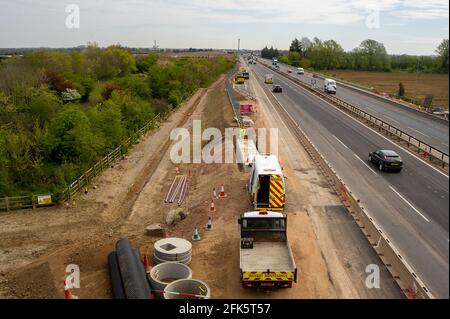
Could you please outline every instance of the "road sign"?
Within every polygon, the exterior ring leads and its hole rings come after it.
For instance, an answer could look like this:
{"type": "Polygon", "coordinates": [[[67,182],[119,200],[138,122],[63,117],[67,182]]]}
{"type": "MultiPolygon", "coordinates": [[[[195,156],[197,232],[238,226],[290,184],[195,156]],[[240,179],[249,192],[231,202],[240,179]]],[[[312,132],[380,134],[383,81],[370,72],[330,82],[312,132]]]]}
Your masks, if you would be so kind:
{"type": "Polygon", "coordinates": [[[42,196],[37,196],[37,199],[38,205],[48,205],[52,203],[52,200],[51,195],[46,195],[42,196]]]}
{"type": "Polygon", "coordinates": [[[253,105],[249,104],[241,104],[241,113],[253,113],[253,105]]]}

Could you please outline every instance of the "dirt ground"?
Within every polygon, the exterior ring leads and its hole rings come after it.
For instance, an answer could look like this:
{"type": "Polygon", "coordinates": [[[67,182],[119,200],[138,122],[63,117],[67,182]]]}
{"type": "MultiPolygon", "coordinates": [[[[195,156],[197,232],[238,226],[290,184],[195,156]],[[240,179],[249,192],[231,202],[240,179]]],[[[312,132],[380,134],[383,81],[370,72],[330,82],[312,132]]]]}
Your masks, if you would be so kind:
{"type": "MultiPolygon", "coordinates": [[[[119,162],[95,181],[96,188],[78,196],[75,206],[15,212],[0,215],[0,298],[62,298],[66,264],[78,264],[81,272],[81,288],[73,291],[79,298],[111,298],[111,294],[106,259],[118,239],[127,238],[143,253],[152,254],[153,243],[161,238],[145,236],[145,227],[154,223],[165,223],[167,213],[177,205],[164,203],[164,198],[176,173],[175,166],[170,160],[170,131],[177,126],[191,129],[193,119],[202,119],[202,128],[215,127],[222,129],[233,126],[233,112],[224,88],[225,79],[221,78],[207,90],[201,90],[182,106],[158,129],[148,134],[130,152],[126,159],[119,162]]],[[[212,298],[400,298],[401,294],[392,278],[382,268],[382,289],[368,290],[364,284],[365,277],[364,268],[369,263],[381,263],[339,201],[302,148],[276,115],[256,82],[251,80],[248,85],[249,92],[258,98],[258,111],[252,118],[258,127],[279,127],[280,160],[287,176],[288,232],[293,252],[299,272],[299,281],[292,289],[273,291],[269,293],[243,289],[239,282],[239,237],[238,216],[251,208],[245,186],[248,176],[235,164],[178,164],[181,174],[192,172],[189,182],[189,194],[181,207],[188,213],[187,218],[168,228],[168,235],[190,240],[195,225],[199,226],[201,240],[193,243],[193,259],[191,265],[193,277],[204,281],[210,286],[212,298]],[[227,198],[215,201],[217,212],[212,214],[214,230],[204,231],[209,215],[208,211],[213,188],[219,189],[221,184],[225,185],[227,198]]]]}
{"type": "Polygon", "coordinates": [[[329,74],[341,79],[360,84],[365,86],[372,87],[379,92],[385,92],[390,94],[397,95],[400,81],[404,84],[406,96],[422,100],[428,95],[434,95],[433,105],[438,106],[442,106],[449,109],[449,78],[448,74],[415,74],[403,72],[373,72],[355,71],[335,70],[329,74]]]}

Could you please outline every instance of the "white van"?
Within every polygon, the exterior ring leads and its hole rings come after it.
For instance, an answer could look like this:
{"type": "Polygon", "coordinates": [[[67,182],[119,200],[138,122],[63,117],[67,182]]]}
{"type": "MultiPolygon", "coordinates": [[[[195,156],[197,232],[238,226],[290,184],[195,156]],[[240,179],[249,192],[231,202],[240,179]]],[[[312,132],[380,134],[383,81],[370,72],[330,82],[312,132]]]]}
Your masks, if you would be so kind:
{"type": "Polygon", "coordinates": [[[297,74],[302,75],[304,74],[304,69],[300,67],[298,67],[297,70],[297,74]]]}
{"type": "Polygon", "coordinates": [[[324,91],[327,93],[332,94],[336,94],[336,90],[337,84],[336,86],[336,81],[331,79],[325,79],[324,84],[324,91]]]}

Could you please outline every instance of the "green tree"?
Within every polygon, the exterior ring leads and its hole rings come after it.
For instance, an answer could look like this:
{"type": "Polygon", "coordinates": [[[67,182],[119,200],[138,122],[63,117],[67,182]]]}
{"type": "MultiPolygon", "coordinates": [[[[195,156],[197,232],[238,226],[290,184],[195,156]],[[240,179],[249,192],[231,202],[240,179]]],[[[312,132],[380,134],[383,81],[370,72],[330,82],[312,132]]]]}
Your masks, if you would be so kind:
{"type": "Polygon", "coordinates": [[[119,145],[126,135],[124,124],[124,120],[122,115],[120,106],[111,100],[109,100],[96,106],[88,111],[88,116],[94,133],[103,137],[105,148],[104,152],[110,151],[119,145]]]}
{"type": "Polygon", "coordinates": [[[299,52],[295,51],[292,51],[288,53],[288,56],[289,64],[295,66],[295,67],[299,67],[301,62],[301,54],[299,52]]]}
{"type": "Polygon", "coordinates": [[[444,39],[441,43],[436,50],[436,52],[438,55],[438,71],[445,73],[449,73],[449,39],[444,39]]]}
{"type": "Polygon", "coordinates": [[[41,128],[52,119],[59,109],[61,104],[58,98],[55,94],[50,91],[46,89],[38,90],[31,100],[29,104],[29,111],[35,119],[40,122],[41,128]]]}
{"type": "Polygon", "coordinates": [[[49,160],[56,163],[70,162],[75,163],[79,162],[88,164],[96,161],[104,146],[104,142],[101,136],[97,135],[92,132],[90,122],[86,114],[75,105],[68,105],[65,109],[57,114],[52,120],[49,126],[49,133],[47,141],[49,160]]]}
{"type": "Polygon", "coordinates": [[[296,38],[292,41],[292,42],[289,49],[290,52],[296,52],[300,54],[302,53],[302,45],[300,41],[296,38]]]}
{"type": "Polygon", "coordinates": [[[357,49],[356,53],[362,56],[360,68],[364,70],[383,71],[390,71],[390,62],[385,48],[383,44],[378,42],[374,40],[369,39],[363,41],[357,49]]]}

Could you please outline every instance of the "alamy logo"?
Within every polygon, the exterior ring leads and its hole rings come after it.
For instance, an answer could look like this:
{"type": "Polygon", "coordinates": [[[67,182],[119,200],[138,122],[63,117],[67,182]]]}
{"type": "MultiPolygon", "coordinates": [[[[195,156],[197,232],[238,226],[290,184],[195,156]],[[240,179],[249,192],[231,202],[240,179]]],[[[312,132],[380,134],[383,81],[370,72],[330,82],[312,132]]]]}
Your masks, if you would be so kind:
{"type": "Polygon", "coordinates": [[[79,29],[80,27],[80,10],[78,5],[76,4],[70,4],[66,6],[65,11],[68,14],[65,21],[66,28],[71,29],[79,29]]]}
{"type": "Polygon", "coordinates": [[[368,264],[365,270],[369,275],[366,278],[365,284],[368,289],[375,289],[373,288],[379,289],[380,287],[380,270],[378,265],[374,264],[368,264]]]}
{"type": "Polygon", "coordinates": [[[370,5],[366,7],[366,11],[367,15],[365,20],[365,24],[367,28],[372,29],[376,29],[380,28],[380,10],[379,6],[375,5],[370,5]]]}
{"type": "Polygon", "coordinates": [[[65,283],[68,289],[72,289],[76,288],[76,289],[80,288],[80,270],[78,265],[72,264],[68,264],[70,265],[67,265],[65,270],[66,272],[66,276],[65,283]]]}

